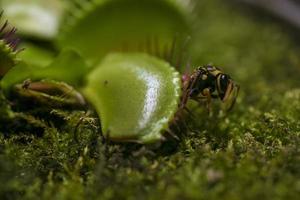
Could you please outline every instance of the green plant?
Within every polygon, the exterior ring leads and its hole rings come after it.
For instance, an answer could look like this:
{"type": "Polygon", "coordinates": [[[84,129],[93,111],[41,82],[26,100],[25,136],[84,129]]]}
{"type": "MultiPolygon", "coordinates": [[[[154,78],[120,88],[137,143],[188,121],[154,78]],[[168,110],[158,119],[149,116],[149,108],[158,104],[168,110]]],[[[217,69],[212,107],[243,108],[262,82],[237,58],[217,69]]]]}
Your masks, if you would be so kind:
{"type": "MultiPolygon", "coordinates": [[[[179,141],[167,140],[159,146],[142,145],[134,143],[114,143],[101,137],[99,119],[91,106],[65,106],[49,100],[40,103],[31,98],[16,96],[6,99],[0,94],[0,199],[169,199],[299,199],[299,161],[300,105],[299,96],[300,74],[299,43],[292,37],[295,33],[273,19],[228,1],[216,0],[197,0],[193,14],[197,19],[191,23],[194,27],[190,55],[191,68],[200,63],[212,63],[223,68],[227,72],[241,85],[241,90],[233,111],[228,115],[218,112],[208,115],[206,109],[190,101],[188,107],[192,112],[180,127],[173,127],[180,137],[179,141]]],[[[32,49],[29,45],[52,51],[56,56],[61,49],[55,49],[52,45],[24,39],[26,43],[26,50],[19,54],[20,57],[32,49]]],[[[34,90],[39,80],[21,80],[16,84],[20,87],[32,86],[34,90]]],[[[29,62],[38,57],[34,52],[25,64],[35,71],[29,62]]],[[[43,68],[55,60],[53,56],[46,63],[34,64],[43,68]]],[[[72,65],[65,65],[65,71],[71,71],[72,65]]],[[[213,108],[217,108],[218,102],[213,102],[213,108]]],[[[76,56],[70,58],[79,62],[76,56]]],[[[89,73],[92,67],[87,64],[89,73]]]]}
{"type": "MultiPolygon", "coordinates": [[[[17,29],[13,28],[8,28],[9,25],[7,21],[0,27],[0,78],[13,66],[18,62],[17,55],[18,52],[17,47],[19,41],[19,37],[18,39],[15,34],[17,29]]],[[[3,13],[2,11],[0,14],[0,20],[1,20],[3,13]]]]}

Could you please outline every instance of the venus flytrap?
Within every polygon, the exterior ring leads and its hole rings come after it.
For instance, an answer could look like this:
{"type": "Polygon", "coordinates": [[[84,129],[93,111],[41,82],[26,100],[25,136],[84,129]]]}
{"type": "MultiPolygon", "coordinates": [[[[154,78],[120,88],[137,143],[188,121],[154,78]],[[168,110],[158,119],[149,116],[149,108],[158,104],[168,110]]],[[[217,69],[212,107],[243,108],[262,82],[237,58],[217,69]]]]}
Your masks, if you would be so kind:
{"type": "Polygon", "coordinates": [[[1,86],[8,94],[13,91],[19,95],[27,98],[30,97],[51,107],[59,107],[54,105],[59,103],[59,106],[68,106],[85,105],[86,100],[95,109],[99,117],[101,124],[102,132],[105,137],[113,141],[147,143],[151,143],[161,141],[166,133],[170,133],[170,125],[180,118],[181,114],[186,107],[186,104],[189,99],[194,99],[198,102],[203,101],[207,102],[208,107],[212,98],[219,98],[225,103],[229,103],[229,109],[233,105],[238,91],[238,87],[233,82],[230,77],[217,69],[210,66],[199,68],[189,75],[187,79],[181,80],[180,74],[166,61],[144,53],[113,53],[108,55],[92,70],[87,66],[80,56],[72,51],[65,51],[51,64],[47,67],[42,68],[30,67],[21,64],[11,69],[1,82],[1,86]],[[69,86],[67,84],[73,85],[76,90],[69,86]],[[80,95],[83,94],[84,98],[80,95]]]}
{"type": "Polygon", "coordinates": [[[25,60],[9,71],[0,83],[7,96],[13,94],[32,99],[50,107],[65,106],[85,106],[87,101],[95,109],[100,121],[103,136],[113,141],[124,142],[153,143],[161,141],[168,132],[177,139],[170,127],[180,120],[184,110],[188,110],[186,106],[188,100],[192,99],[198,102],[205,102],[210,109],[211,98],[220,98],[230,109],[234,103],[238,92],[238,87],[229,76],[218,69],[211,66],[199,67],[193,72],[181,77],[174,67],[173,60],[184,40],[182,36],[188,33],[189,27],[186,15],[181,7],[180,1],[166,0],[138,0],[95,0],[89,1],[83,0],[74,2],[78,9],[74,14],[68,18],[56,42],[62,51],[50,64],[39,66],[25,60]],[[178,38],[175,43],[173,38],[178,38]]]}
{"type": "MultiPolygon", "coordinates": [[[[14,93],[27,98],[33,98],[37,101],[50,104],[65,104],[78,101],[82,103],[77,92],[66,92],[66,85],[56,81],[62,81],[72,86],[82,93],[96,110],[104,124],[103,133],[113,140],[144,142],[153,142],[161,139],[163,133],[174,116],[180,103],[181,91],[181,83],[179,73],[165,61],[142,53],[128,54],[124,51],[145,51],[150,54],[160,57],[174,56],[175,47],[174,40],[175,36],[184,35],[188,32],[188,25],[182,4],[178,1],[165,0],[161,1],[114,0],[102,1],[98,0],[84,1],[70,1],[70,15],[66,18],[57,42],[60,48],[70,47],[80,52],[88,62],[94,64],[90,66],[95,69],[87,75],[89,68],[78,54],[72,51],[64,51],[50,65],[40,66],[33,65],[31,59],[26,59],[7,74],[1,84],[7,95],[14,93]],[[99,86],[99,81],[104,81],[108,89],[99,86]],[[123,51],[123,53],[108,55],[112,51],[123,51]],[[106,78],[102,74],[106,74],[108,80],[101,80],[106,78]],[[99,74],[103,79],[98,79],[99,74]],[[101,64],[95,64],[101,60],[101,64]],[[83,34],[86,37],[80,38],[83,34]]],[[[180,42],[179,38],[176,43],[180,42]]]]}
{"type": "Polygon", "coordinates": [[[179,107],[182,87],[179,73],[165,61],[143,53],[131,53],[109,54],[93,71],[86,73],[88,68],[78,54],[72,51],[65,51],[50,65],[44,68],[36,69],[38,68],[28,66],[23,63],[18,65],[7,74],[1,82],[1,86],[9,97],[10,94],[16,94],[23,98],[31,98],[45,105],[56,107],[65,105],[85,105],[85,102],[80,94],[70,87],[65,84],[66,83],[74,86],[96,110],[100,118],[103,132],[105,136],[114,141],[132,141],[146,143],[158,141],[162,139],[164,134],[175,115],[179,107]],[[87,77],[76,77],[80,74],[87,74],[87,77]],[[73,70],[77,63],[78,70],[73,70]],[[72,70],[67,66],[72,66],[72,70]],[[56,81],[64,81],[64,83],[56,81]]]}

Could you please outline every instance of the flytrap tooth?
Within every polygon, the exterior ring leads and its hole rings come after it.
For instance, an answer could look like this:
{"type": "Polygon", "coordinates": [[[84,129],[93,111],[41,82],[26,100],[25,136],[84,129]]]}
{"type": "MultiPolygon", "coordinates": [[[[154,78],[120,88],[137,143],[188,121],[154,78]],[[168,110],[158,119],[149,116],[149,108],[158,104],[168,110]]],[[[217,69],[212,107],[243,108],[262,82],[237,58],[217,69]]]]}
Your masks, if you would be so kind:
{"type": "MultiPolygon", "coordinates": [[[[7,19],[1,28],[0,30],[0,34],[1,33],[4,31],[8,24],[8,23],[7,19]]],[[[1,17],[1,16],[0,15],[0,17],[1,17]]]]}
{"type": "MultiPolygon", "coordinates": [[[[6,74],[9,69],[19,62],[17,55],[20,51],[21,50],[17,48],[20,42],[20,40],[16,34],[17,30],[16,28],[10,26],[7,20],[4,22],[0,22],[0,59],[1,57],[0,64],[0,81],[5,74],[6,74]]],[[[4,12],[0,12],[0,21],[2,17],[4,12]]]]}
{"type": "Polygon", "coordinates": [[[160,58],[162,58],[162,56],[160,50],[159,43],[159,39],[156,35],[154,38],[154,43],[153,41],[154,45],[154,51],[155,53],[153,54],[160,58]]]}
{"type": "Polygon", "coordinates": [[[19,39],[15,39],[11,41],[9,45],[11,49],[12,47],[13,51],[16,51],[17,47],[18,44],[20,40],[19,39]]]}
{"type": "Polygon", "coordinates": [[[163,59],[166,60],[168,59],[169,53],[170,49],[169,51],[170,48],[168,44],[166,44],[164,45],[163,54],[163,59]]]}
{"type": "MultiPolygon", "coordinates": [[[[20,43],[20,39],[18,38],[16,34],[17,30],[15,27],[9,28],[9,24],[7,20],[2,24],[4,25],[0,25],[0,41],[4,42],[4,44],[8,46],[13,52],[16,52],[17,50],[18,44],[20,43]]],[[[3,15],[3,10],[0,14],[0,21],[3,15]]]]}
{"type": "MultiPolygon", "coordinates": [[[[140,52],[144,52],[148,54],[162,59],[167,61],[171,63],[168,59],[169,59],[170,49],[170,45],[166,43],[161,45],[162,42],[160,41],[159,37],[155,36],[150,37],[150,36],[143,41],[137,44],[133,48],[133,49],[137,49],[140,52]]],[[[122,50],[124,50],[123,48],[122,50]]]]}

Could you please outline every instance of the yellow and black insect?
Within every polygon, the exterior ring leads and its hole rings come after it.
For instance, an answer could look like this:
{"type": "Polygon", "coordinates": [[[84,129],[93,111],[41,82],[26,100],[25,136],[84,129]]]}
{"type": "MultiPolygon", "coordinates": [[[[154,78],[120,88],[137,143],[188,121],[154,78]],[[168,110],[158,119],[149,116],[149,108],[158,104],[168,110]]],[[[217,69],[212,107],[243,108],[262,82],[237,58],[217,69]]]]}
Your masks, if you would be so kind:
{"type": "Polygon", "coordinates": [[[239,86],[232,80],[230,76],[224,73],[218,68],[210,65],[205,66],[196,68],[191,75],[184,75],[183,78],[184,92],[182,105],[184,106],[188,100],[188,99],[192,99],[198,102],[206,101],[209,111],[211,107],[211,98],[219,98],[225,104],[226,110],[230,110],[233,106],[236,100],[239,90],[239,86]]]}

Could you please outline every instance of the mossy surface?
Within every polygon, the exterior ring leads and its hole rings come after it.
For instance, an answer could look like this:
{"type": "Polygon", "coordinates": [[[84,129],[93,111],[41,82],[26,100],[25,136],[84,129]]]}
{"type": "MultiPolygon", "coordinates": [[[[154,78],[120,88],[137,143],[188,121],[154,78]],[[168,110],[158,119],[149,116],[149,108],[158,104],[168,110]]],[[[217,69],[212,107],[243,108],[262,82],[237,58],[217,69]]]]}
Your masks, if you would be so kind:
{"type": "Polygon", "coordinates": [[[56,109],[45,108],[24,102],[15,102],[9,103],[1,97],[0,114],[0,199],[297,199],[300,195],[300,52],[299,43],[292,38],[290,30],[273,20],[238,6],[226,3],[220,0],[199,1],[196,8],[195,35],[192,50],[193,64],[213,63],[221,67],[241,85],[241,91],[234,110],[226,116],[216,111],[209,117],[205,110],[197,110],[192,120],[187,120],[188,130],[183,133],[180,141],[166,143],[159,147],[145,146],[134,144],[114,144],[103,140],[99,132],[100,128],[94,115],[84,110],[56,109]]]}

